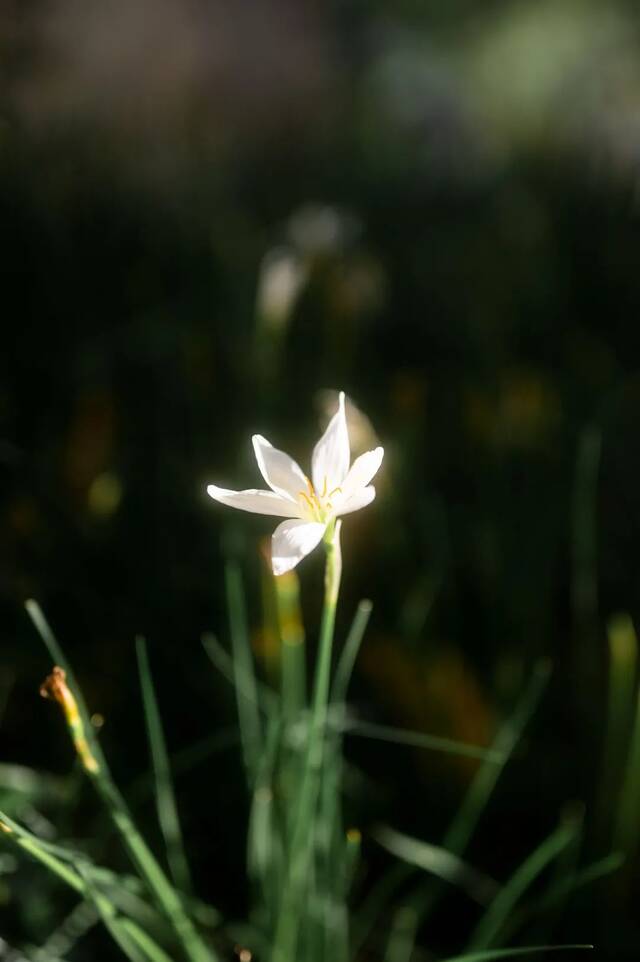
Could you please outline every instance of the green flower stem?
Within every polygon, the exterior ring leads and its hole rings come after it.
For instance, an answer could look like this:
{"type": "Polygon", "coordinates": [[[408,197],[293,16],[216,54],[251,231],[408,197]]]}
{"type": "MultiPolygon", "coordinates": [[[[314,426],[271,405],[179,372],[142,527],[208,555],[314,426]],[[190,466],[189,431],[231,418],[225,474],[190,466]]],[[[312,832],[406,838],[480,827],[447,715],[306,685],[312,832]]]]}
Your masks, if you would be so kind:
{"type": "Polygon", "coordinates": [[[272,962],[291,962],[296,959],[302,908],[304,904],[314,843],[314,824],[320,789],[323,753],[331,675],[331,662],[336,611],[341,575],[341,557],[339,540],[340,526],[339,522],[328,527],[325,539],[326,558],[325,579],[325,595],[322,617],[308,737],[301,782],[291,841],[288,876],[285,882],[273,948],[272,962]]]}

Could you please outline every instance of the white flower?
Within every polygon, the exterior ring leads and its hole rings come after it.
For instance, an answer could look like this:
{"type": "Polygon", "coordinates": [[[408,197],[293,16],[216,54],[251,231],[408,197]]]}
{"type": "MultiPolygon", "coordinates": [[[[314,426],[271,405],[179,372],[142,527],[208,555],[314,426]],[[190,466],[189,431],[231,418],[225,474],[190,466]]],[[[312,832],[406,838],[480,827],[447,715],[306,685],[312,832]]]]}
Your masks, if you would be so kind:
{"type": "Polygon", "coordinates": [[[207,491],[212,498],[226,505],[251,512],[288,518],[279,524],[272,537],[272,568],[275,575],[280,575],[294,568],[323,538],[328,526],[336,517],[353,512],[369,504],[375,498],[375,488],[369,484],[381,465],[384,452],[382,446],[359,456],[350,467],[350,447],[345,413],[344,396],[342,391],[339,396],[339,408],[312,452],[312,481],[302,471],[298,464],[287,454],[274,448],[263,436],[254,435],[252,440],[259,469],[270,490],[251,489],[242,491],[232,491],[209,484],[207,491]]]}

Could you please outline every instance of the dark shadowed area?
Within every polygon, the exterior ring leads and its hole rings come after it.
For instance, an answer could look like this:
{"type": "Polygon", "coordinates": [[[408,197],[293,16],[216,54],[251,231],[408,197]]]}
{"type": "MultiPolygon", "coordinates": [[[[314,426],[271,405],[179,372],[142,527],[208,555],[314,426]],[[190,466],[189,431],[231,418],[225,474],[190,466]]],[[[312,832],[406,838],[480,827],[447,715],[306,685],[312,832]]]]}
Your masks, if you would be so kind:
{"type": "MultiPolygon", "coordinates": [[[[345,390],[353,450],[386,447],[374,504],[345,519],[338,647],[361,597],[374,603],[350,694],[358,719],[487,746],[542,661],[551,665],[550,682],[470,841],[466,858],[490,878],[503,883],[558,824],[577,826],[574,843],[542,878],[558,882],[549,911],[536,911],[548,890],[536,879],[503,944],[595,943],[597,960],[638,959],[638,849],[640,838],[640,715],[635,712],[637,647],[632,623],[640,616],[640,23],[632,0],[337,2],[179,0],[7,0],[0,11],[0,247],[3,341],[0,364],[0,807],[46,840],[80,840],[97,860],[121,871],[128,866],[89,787],[81,781],[59,713],[37,693],[52,664],[22,606],[27,597],[39,600],[75,668],[119,785],[159,849],[133,639],[145,635],[175,774],[176,791],[197,891],[229,918],[244,917],[251,895],[244,870],[247,808],[231,688],[209,663],[199,638],[210,630],[228,647],[224,561],[239,561],[247,589],[252,645],[265,680],[278,656],[269,623],[271,579],[264,555],[274,520],[228,510],[206,497],[206,485],[261,487],[249,439],[258,432],[308,467],[311,448],[345,390]],[[614,852],[617,868],[587,873],[614,852]]],[[[364,898],[393,860],[375,838],[380,824],[438,845],[479,764],[472,759],[355,736],[348,738],[347,817],[362,833],[363,867],[354,898],[364,898]]],[[[40,866],[0,846],[0,959],[35,962],[123,959],[99,926],[58,946],[47,944],[76,900],[40,866]]],[[[410,956],[383,954],[389,916],[380,910],[379,933],[356,962],[427,962],[460,954],[481,912],[472,898],[448,885],[410,956]]],[[[310,654],[321,602],[322,560],[318,553],[298,567],[310,654]]]]}

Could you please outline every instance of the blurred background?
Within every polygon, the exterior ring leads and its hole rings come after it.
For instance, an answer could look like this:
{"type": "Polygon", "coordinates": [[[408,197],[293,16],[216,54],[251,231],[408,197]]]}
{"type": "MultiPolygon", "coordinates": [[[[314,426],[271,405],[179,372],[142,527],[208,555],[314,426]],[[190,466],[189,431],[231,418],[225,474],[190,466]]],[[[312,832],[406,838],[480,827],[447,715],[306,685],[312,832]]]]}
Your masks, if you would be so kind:
{"type": "MultiPolygon", "coordinates": [[[[6,0],[1,7],[0,186],[3,342],[0,358],[0,793],[4,806],[36,831],[91,840],[97,857],[118,862],[90,791],[73,784],[71,751],[59,715],[37,695],[50,663],[21,606],[30,595],[39,599],[75,667],[126,796],[155,832],[133,638],[146,635],[172,752],[205,745],[177,770],[177,791],[199,891],[231,917],[247,912],[244,849],[246,804],[234,724],[233,694],[207,663],[198,638],[206,629],[228,638],[222,562],[240,559],[247,584],[254,647],[268,674],[271,642],[261,602],[268,584],[262,549],[273,520],[227,512],[204,494],[208,481],[234,488],[260,486],[249,437],[261,432],[304,464],[341,388],[348,392],[354,448],[385,444],[386,456],[374,506],[344,522],[341,636],[360,597],[372,598],[375,607],[353,685],[354,710],[361,718],[487,745],[541,658],[552,662],[551,682],[470,844],[469,861],[504,880],[562,818],[582,819],[581,863],[623,850],[623,867],[571,896],[542,933],[534,927],[513,939],[595,942],[599,959],[636,959],[640,950],[636,845],[640,823],[640,788],[629,717],[611,742],[611,663],[633,684],[640,576],[640,376],[640,216],[640,24],[633,0],[319,2],[195,0],[6,0]]],[[[437,843],[476,768],[472,760],[352,738],[346,746],[356,776],[346,805],[362,834],[366,877],[376,879],[390,859],[369,835],[377,821],[437,843]]],[[[74,903],[42,870],[0,853],[0,957],[17,958],[9,946],[44,942],[74,903]]],[[[478,910],[451,892],[420,939],[424,959],[456,953],[478,910]]],[[[319,609],[320,555],[299,568],[310,644],[319,609]]],[[[71,950],[70,959],[119,958],[98,930],[71,950]]]]}

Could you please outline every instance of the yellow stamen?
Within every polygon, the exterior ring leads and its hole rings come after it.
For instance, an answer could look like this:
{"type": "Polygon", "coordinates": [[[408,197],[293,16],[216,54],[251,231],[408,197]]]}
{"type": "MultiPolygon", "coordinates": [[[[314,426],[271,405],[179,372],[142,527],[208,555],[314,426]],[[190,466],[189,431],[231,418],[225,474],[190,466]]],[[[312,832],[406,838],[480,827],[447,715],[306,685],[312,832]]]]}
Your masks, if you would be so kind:
{"type": "Polygon", "coordinates": [[[311,497],[303,491],[299,491],[299,496],[305,500],[309,507],[312,512],[315,511],[316,505],[314,502],[315,501],[315,497],[312,493],[311,497]],[[314,498],[314,500],[311,499],[314,498]]]}
{"type": "Polygon", "coordinates": [[[321,497],[324,498],[327,496],[327,477],[325,474],[324,479],[323,488],[322,492],[321,497]]]}

